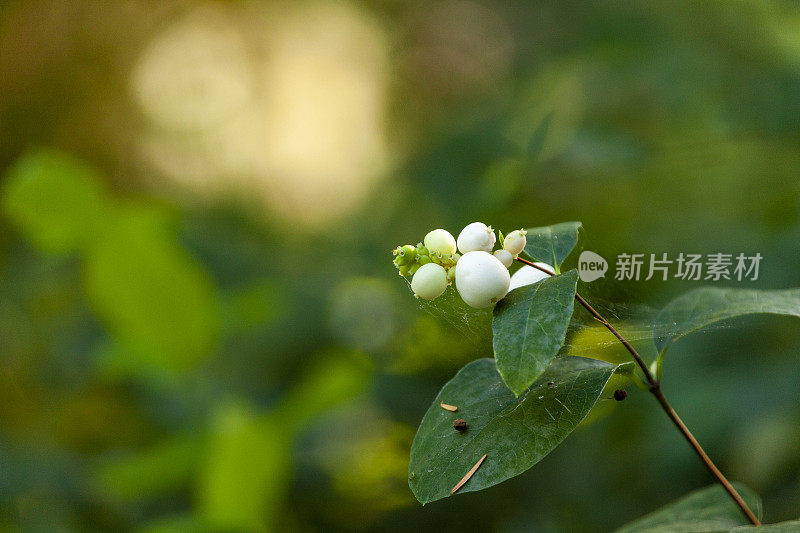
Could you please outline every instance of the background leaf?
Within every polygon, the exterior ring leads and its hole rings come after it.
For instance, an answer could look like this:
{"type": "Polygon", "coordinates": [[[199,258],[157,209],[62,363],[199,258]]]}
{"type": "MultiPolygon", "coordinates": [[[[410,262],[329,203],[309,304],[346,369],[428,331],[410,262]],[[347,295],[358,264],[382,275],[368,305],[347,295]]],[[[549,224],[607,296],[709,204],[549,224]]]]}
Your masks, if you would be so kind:
{"type": "MultiPolygon", "coordinates": [[[[736,526],[749,524],[740,510],[721,486],[715,485],[691,493],[676,501],[617,530],[617,533],[647,533],[727,531],[736,526]]],[[[734,484],[737,490],[754,513],[760,518],[763,512],[760,497],[750,489],[740,484],[734,484]]]]}
{"type": "Polygon", "coordinates": [[[81,244],[102,225],[105,205],[104,199],[105,193],[100,177],[91,166],[69,155],[53,149],[41,149],[28,153],[19,159],[8,171],[4,190],[0,194],[4,213],[21,229],[24,234],[42,250],[50,252],[63,252],[72,250],[81,244]]]}
{"type": "Polygon", "coordinates": [[[123,355],[158,368],[177,370],[190,368],[209,355],[216,345],[220,328],[220,314],[215,286],[200,264],[178,243],[175,232],[160,209],[132,205],[119,209],[115,216],[106,221],[103,236],[95,241],[86,252],[83,275],[88,299],[95,311],[114,339],[124,347],[123,355]]]}
{"type": "Polygon", "coordinates": [[[745,533],[749,532],[770,533],[788,533],[800,531],[800,520],[794,520],[772,524],[767,524],[760,526],[745,526],[737,527],[731,530],[731,533],[745,533]]]}
{"type": "Polygon", "coordinates": [[[581,222],[576,221],[561,223],[549,226],[539,227],[527,229],[525,253],[536,261],[540,261],[552,265],[558,274],[560,265],[569,255],[577,243],[578,239],[578,231],[581,226],[581,222]]]}
{"type": "Polygon", "coordinates": [[[198,434],[191,433],[177,435],[164,440],[145,450],[117,455],[103,460],[97,465],[95,473],[98,489],[112,497],[132,501],[155,498],[186,485],[200,461],[203,450],[203,440],[198,434]]]}
{"type": "Polygon", "coordinates": [[[671,343],[688,334],[720,321],[744,315],[765,313],[800,317],[800,289],[774,290],[760,290],[706,287],[691,291],[673,300],[657,315],[654,325],[654,338],[658,352],[663,353],[671,343]]]}
{"type": "Polygon", "coordinates": [[[417,499],[423,504],[447,497],[451,490],[484,453],[488,457],[460,492],[475,491],[494,485],[525,471],[543,458],[565,439],[591,409],[614,370],[614,365],[596,360],[576,357],[555,358],[545,371],[526,393],[517,397],[505,386],[498,373],[493,359],[480,359],[465,366],[439,393],[424,417],[412,445],[409,472],[409,483],[417,499]],[[453,428],[453,419],[464,418],[469,428],[461,434],[453,428]],[[441,409],[440,402],[458,406],[458,411],[454,413],[441,409]]]}
{"type": "Polygon", "coordinates": [[[274,520],[281,503],[287,481],[292,472],[291,447],[295,434],[284,430],[281,417],[271,416],[260,416],[245,406],[234,404],[220,406],[214,417],[208,451],[198,484],[196,496],[203,520],[211,530],[244,531],[274,530],[265,526],[274,520]]]}
{"type": "Polygon", "coordinates": [[[222,403],[214,414],[207,454],[196,488],[197,498],[205,526],[202,530],[223,531],[280,531],[277,522],[293,469],[292,446],[308,422],[362,394],[372,374],[371,364],[360,353],[341,350],[334,350],[321,356],[319,360],[308,368],[301,382],[294,386],[276,409],[266,414],[257,413],[247,405],[236,402],[222,403]]]}
{"type": "Polygon", "coordinates": [[[525,391],[542,373],[564,344],[566,331],[572,316],[578,275],[576,270],[564,274],[548,278],[534,284],[521,287],[512,291],[496,305],[494,310],[493,331],[493,345],[497,368],[506,385],[517,395],[525,391]]]}

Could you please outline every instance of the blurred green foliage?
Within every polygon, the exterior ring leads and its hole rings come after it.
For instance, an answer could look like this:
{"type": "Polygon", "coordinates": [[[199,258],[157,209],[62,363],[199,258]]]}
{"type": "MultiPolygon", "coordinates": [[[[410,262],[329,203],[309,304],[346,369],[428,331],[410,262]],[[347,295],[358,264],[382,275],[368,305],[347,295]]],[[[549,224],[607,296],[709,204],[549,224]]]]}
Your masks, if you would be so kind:
{"type": "MultiPolygon", "coordinates": [[[[389,170],[368,184],[355,174],[305,184],[294,170],[322,155],[347,153],[338,145],[315,151],[322,139],[346,143],[354,122],[326,131],[295,123],[284,132],[308,141],[291,166],[264,166],[261,157],[275,142],[258,144],[263,101],[293,96],[269,93],[275,71],[262,72],[261,39],[283,36],[279,15],[294,8],[271,3],[185,2],[64,3],[5,1],[0,15],[0,529],[28,531],[160,530],[609,531],[710,482],[706,473],[645,392],[635,389],[605,417],[581,428],[530,472],[497,486],[419,508],[407,486],[408,453],[414,430],[438,389],[465,363],[492,353],[488,317],[461,307],[448,295],[430,305],[416,302],[391,265],[390,250],[399,243],[416,243],[434,226],[454,231],[478,219],[503,231],[580,219],[586,229],[582,245],[612,261],[616,253],[761,253],[765,258],[756,288],[798,288],[797,250],[800,239],[800,8],[790,1],[690,2],[417,2],[335,3],[373,22],[382,34],[368,45],[328,46],[326,38],[359,34],[366,24],[338,25],[335,10],[320,15],[330,33],[287,42],[278,52],[303,51],[302,43],[317,43],[324,52],[385,48],[385,68],[366,63],[386,85],[382,109],[377,121],[390,149],[389,170]],[[140,88],[143,57],[165,58],[173,48],[147,55],[148,46],[190,42],[150,96],[167,93],[167,107],[148,107],[140,88]],[[348,207],[340,218],[319,219],[329,205],[348,207]],[[319,190],[328,191],[310,208],[300,202],[319,190]],[[195,123],[218,131],[186,129],[195,123]]],[[[800,498],[798,324],[788,318],[762,317],[688,338],[671,349],[663,384],[673,404],[723,471],[761,493],[768,523],[796,518],[800,498]]],[[[653,343],[643,335],[664,303],[698,285],[682,281],[619,283],[605,277],[578,290],[643,346],[653,343]]],[[[583,356],[616,357],[588,317],[578,314],[566,347],[583,356]]],[[[302,78],[332,94],[363,55],[354,53],[302,78]]],[[[318,54],[308,53],[282,74],[295,75],[318,54]]],[[[370,142],[355,136],[356,152],[370,153],[370,142]]],[[[332,116],[359,117],[357,108],[332,116]]]]}
{"type": "Polygon", "coordinates": [[[218,336],[220,318],[213,286],[202,268],[177,244],[174,217],[164,207],[133,201],[119,202],[102,193],[98,173],[83,163],[51,150],[30,152],[18,161],[7,177],[3,196],[8,217],[45,251],[78,252],[82,260],[86,297],[96,313],[120,346],[114,356],[121,358],[137,358],[155,368],[182,369],[195,364],[210,353],[218,336]]]}
{"type": "Polygon", "coordinates": [[[107,214],[101,178],[96,170],[85,163],[66,154],[53,150],[41,150],[24,155],[8,170],[5,188],[2,195],[4,211],[18,226],[24,235],[44,251],[63,252],[87,248],[103,224],[107,214]]]}

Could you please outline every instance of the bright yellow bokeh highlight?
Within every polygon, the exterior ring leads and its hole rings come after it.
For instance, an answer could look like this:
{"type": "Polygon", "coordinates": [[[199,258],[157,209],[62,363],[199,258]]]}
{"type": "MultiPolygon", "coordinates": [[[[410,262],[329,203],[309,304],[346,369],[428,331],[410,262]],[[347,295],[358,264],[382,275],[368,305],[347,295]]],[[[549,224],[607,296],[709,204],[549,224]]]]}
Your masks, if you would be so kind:
{"type": "Polygon", "coordinates": [[[341,219],[362,204],[390,166],[384,128],[384,112],[387,88],[388,52],[382,29],[367,15],[344,3],[320,2],[252,14],[243,6],[201,7],[154,38],[141,55],[131,77],[131,87],[148,121],[140,148],[143,157],[182,191],[217,199],[221,195],[233,196],[274,217],[312,228],[341,219]]]}

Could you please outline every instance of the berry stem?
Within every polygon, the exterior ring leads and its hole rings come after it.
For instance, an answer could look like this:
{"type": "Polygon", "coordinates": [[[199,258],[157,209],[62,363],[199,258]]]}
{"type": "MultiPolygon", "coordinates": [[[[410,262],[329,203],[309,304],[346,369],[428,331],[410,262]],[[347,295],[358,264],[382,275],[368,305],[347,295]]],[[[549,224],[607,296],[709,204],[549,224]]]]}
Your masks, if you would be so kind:
{"type": "MultiPolygon", "coordinates": [[[[625,347],[642,371],[649,386],[649,392],[653,394],[667,415],[689,444],[709,471],[722,486],[734,501],[751,524],[758,526],[762,524],[733,486],[711,460],[696,439],[671,406],[664,395],[658,380],[654,378],[648,367],[635,349],[619,332],[582,297],[576,291],[575,298],[591,315],[605,326],[625,347]]],[[[551,276],[555,275],[555,273],[530,261],[518,257],[516,260],[537,269],[551,276]]]]}

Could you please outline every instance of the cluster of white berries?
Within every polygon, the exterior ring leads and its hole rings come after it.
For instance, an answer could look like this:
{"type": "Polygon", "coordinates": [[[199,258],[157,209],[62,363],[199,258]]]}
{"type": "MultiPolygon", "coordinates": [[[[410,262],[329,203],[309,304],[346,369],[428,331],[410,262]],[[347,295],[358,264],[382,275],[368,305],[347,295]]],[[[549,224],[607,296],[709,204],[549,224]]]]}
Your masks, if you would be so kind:
{"type": "MultiPolygon", "coordinates": [[[[515,230],[503,239],[501,234],[502,248],[493,251],[496,241],[494,230],[479,221],[466,226],[459,234],[457,240],[445,229],[436,229],[427,234],[422,243],[398,247],[393,252],[395,256],[394,263],[402,276],[412,276],[411,287],[416,297],[432,300],[440,296],[453,281],[464,302],[475,308],[484,308],[496,303],[515,287],[508,270],[514,260],[526,245],[526,230],[515,230]]],[[[519,286],[531,283],[520,279],[519,286]]]]}

